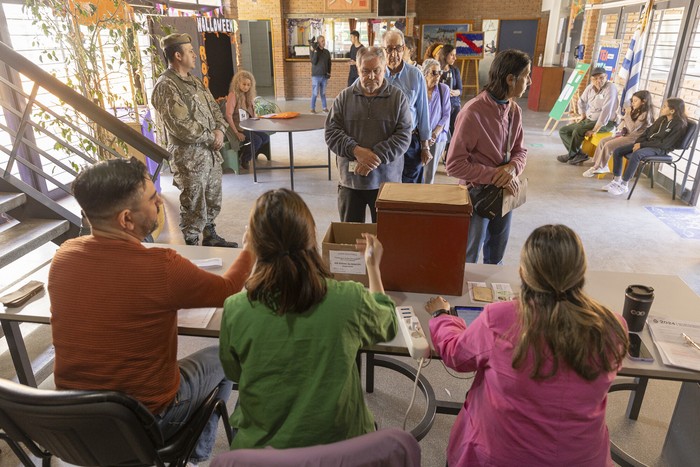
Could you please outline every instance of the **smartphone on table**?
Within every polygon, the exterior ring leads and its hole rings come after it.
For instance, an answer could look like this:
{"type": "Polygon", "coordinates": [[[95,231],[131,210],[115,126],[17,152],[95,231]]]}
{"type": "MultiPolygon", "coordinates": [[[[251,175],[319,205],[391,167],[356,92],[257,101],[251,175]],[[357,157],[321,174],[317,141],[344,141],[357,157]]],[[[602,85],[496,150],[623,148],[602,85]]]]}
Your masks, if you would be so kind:
{"type": "Polygon", "coordinates": [[[637,361],[649,362],[653,362],[654,360],[653,356],[642,340],[638,334],[631,332],[628,333],[630,343],[628,353],[630,359],[637,361]]]}

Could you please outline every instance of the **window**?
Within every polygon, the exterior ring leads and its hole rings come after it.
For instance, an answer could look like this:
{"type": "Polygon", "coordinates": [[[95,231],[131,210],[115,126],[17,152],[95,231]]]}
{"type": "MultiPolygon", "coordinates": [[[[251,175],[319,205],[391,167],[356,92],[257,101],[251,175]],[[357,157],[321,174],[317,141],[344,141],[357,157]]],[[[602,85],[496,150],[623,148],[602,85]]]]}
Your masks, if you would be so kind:
{"type": "Polygon", "coordinates": [[[648,28],[648,37],[640,80],[640,89],[646,89],[651,93],[654,106],[659,109],[663,103],[666,94],[667,84],[678,42],[681,29],[681,23],[684,12],[684,7],[659,10],[653,10],[648,28]]]}

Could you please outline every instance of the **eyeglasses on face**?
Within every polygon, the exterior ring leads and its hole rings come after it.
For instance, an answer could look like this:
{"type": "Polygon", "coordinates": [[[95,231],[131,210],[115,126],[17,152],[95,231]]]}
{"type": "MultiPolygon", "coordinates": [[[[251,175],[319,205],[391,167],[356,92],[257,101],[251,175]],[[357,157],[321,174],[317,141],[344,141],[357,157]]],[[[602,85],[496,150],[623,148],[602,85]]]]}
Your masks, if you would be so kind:
{"type": "Polygon", "coordinates": [[[388,55],[392,54],[393,53],[402,53],[404,49],[404,45],[397,45],[399,46],[388,47],[384,47],[384,49],[388,55]]]}
{"type": "Polygon", "coordinates": [[[433,76],[439,76],[443,73],[439,70],[431,70],[430,73],[433,76]]]}

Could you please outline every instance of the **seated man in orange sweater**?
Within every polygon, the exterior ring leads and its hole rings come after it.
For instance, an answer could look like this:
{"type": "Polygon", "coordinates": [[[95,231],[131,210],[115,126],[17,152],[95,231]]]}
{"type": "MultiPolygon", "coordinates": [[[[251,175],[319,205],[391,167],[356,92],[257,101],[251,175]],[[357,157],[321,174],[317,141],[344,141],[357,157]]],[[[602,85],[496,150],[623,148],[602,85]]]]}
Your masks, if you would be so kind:
{"type": "MultiPolygon", "coordinates": [[[[73,182],[73,192],[92,228],[92,235],[79,237],[65,242],[55,254],[49,274],[48,289],[51,301],[51,318],[55,357],[55,385],[60,389],[118,390],[138,399],[155,415],[166,440],[196,411],[211,390],[219,386],[219,397],[226,400],[231,392],[231,382],[225,379],[218,357],[218,346],[207,347],[177,362],[177,310],[181,308],[221,307],[227,297],[241,290],[252,268],[254,257],[244,239],[244,249],[229,270],[220,276],[204,271],[171,249],[145,247],[140,242],[157,227],[158,213],[163,203],[143,164],[134,159],[105,161],[83,170],[73,182]]],[[[209,458],[215,441],[218,418],[214,415],[199,440],[190,462],[195,463],[209,458]]]]}

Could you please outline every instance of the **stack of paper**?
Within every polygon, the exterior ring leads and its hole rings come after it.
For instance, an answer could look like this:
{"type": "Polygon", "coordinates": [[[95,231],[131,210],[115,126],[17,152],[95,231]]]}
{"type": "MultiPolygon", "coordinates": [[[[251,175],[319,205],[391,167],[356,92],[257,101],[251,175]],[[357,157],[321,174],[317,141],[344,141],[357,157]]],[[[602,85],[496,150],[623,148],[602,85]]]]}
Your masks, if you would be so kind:
{"type": "Polygon", "coordinates": [[[223,263],[221,258],[209,258],[205,259],[192,259],[191,262],[201,268],[206,269],[211,269],[218,268],[222,267],[223,263]]]}
{"type": "Polygon", "coordinates": [[[700,343],[700,323],[696,322],[675,320],[649,315],[647,319],[647,323],[653,340],[658,350],[664,364],[677,367],[700,371],[700,351],[688,343],[683,336],[683,332],[691,339],[696,342],[700,343]]]}
{"type": "Polygon", "coordinates": [[[178,327],[201,328],[206,328],[215,312],[217,308],[195,308],[191,309],[178,309],[178,327]]]}
{"type": "Polygon", "coordinates": [[[512,300],[515,295],[510,284],[508,283],[491,283],[490,289],[486,282],[472,282],[467,282],[469,294],[472,301],[490,302],[505,301],[512,300]]]}

